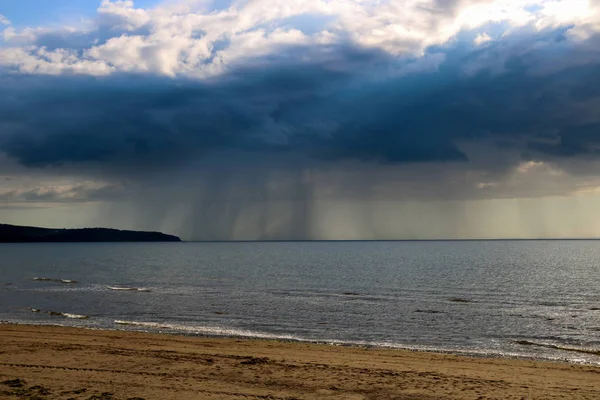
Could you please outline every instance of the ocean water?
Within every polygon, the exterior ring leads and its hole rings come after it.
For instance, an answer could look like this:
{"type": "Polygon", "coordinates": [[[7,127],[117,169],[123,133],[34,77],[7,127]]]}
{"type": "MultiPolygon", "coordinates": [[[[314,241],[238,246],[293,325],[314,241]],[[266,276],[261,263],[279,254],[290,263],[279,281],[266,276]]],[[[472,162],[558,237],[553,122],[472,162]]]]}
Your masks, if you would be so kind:
{"type": "Polygon", "coordinates": [[[559,360],[600,365],[600,279],[600,241],[435,241],[431,242],[321,242],[197,243],[0,244],[0,320],[14,322],[206,335],[240,336],[441,351],[471,354],[559,360]]]}

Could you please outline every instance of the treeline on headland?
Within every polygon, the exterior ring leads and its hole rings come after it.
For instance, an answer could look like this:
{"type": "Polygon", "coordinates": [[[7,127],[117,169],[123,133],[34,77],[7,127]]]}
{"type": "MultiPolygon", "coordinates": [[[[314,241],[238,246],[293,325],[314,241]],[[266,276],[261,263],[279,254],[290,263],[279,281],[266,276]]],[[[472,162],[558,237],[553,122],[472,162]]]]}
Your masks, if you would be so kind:
{"type": "Polygon", "coordinates": [[[13,243],[24,242],[181,242],[179,237],[158,232],[133,231],[102,228],[62,229],[56,229],[0,224],[0,242],[9,242],[13,243]]]}

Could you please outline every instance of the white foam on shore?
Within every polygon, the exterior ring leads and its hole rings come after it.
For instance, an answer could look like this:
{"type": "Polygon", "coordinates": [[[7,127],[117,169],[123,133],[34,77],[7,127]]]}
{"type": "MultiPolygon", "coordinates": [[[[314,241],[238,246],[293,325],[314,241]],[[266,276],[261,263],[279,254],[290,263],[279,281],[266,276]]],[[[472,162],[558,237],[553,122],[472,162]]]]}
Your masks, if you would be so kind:
{"type": "MultiPolygon", "coordinates": [[[[597,356],[593,357],[567,357],[559,355],[542,354],[534,354],[530,353],[492,350],[462,349],[430,346],[409,345],[391,342],[342,340],[310,339],[289,335],[283,335],[269,334],[243,330],[212,327],[196,327],[165,323],[118,320],[113,320],[116,325],[129,325],[140,328],[139,330],[147,332],[166,330],[174,332],[179,331],[185,335],[191,335],[196,334],[200,335],[264,339],[334,345],[339,346],[352,346],[375,348],[386,348],[431,353],[452,354],[466,356],[488,358],[501,358],[544,361],[566,362],[572,364],[600,366],[597,356]]],[[[67,325],[61,323],[42,321],[33,322],[25,320],[15,320],[9,321],[1,320],[0,324],[60,326],[72,327],[71,323],[67,325]]],[[[97,326],[75,326],[91,330],[110,331],[115,329],[97,326]]],[[[65,317],[65,313],[59,313],[65,317]]]]}
{"type": "Polygon", "coordinates": [[[493,350],[489,349],[483,350],[448,347],[441,347],[421,345],[411,345],[385,341],[370,341],[327,339],[310,339],[288,334],[274,334],[241,329],[210,326],[190,326],[177,324],[121,320],[115,320],[114,323],[118,325],[127,325],[139,328],[144,331],[168,331],[199,335],[233,337],[288,341],[325,344],[339,346],[354,346],[372,348],[383,348],[424,352],[428,352],[478,357],[508,358],[567,362],[579,364],[585,364],[600,365],[600,363],[589,358],[545,354],[541,355],[525,352],[493,350]]]}
{"type": "Polygon", "coordinates": [[[198,326],[191,326],[176,324],[152,322],[147,322],[123,320],[115,320],[114,323],[118,325],[126,325],[152,329],[176,331],[194,334],[235,337],[244,337],[266,339],[274,339],[300,341],[310,341],[293,335],[280,335],[241,329],[212,326],[206,326],[202,325],[198,326]]]}

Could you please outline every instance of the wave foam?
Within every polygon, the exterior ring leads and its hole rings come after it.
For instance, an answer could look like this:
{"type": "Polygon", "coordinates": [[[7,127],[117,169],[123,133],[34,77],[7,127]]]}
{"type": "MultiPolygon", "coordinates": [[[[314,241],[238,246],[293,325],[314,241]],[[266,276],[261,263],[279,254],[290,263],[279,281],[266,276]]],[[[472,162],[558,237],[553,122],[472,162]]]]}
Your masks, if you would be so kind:
{"type": "Polygon", "coordinates": [[[227,328],[215,326],[191,326],[176,324],[152,322],[133,321],[125,320],[115,320],[114,323],[118,325],[128,325],[142,328],[159,329],[184,332],[194,334],[199,334],[219,336],[241,337],[245,337],[265,339],[274,339],[300,341],[310,341],[299,337],[285,334],[281,335],[247,330],[234,328],[227,328]]]}
{"type": "Polygon", "coordinates": [[[71,313],[67,313],[52,311],[46,311],[47,314],[53,316],[60,316],[71,319],[89,319],[89,317],[85,315],[75,314],[71,313]]]}
{"type": "MultiPolygon", "coordinates": [[[[279,340],[310,343],[317,343],[338,346],[355,346],[371,348],[382,348],[399,349],[412,351],[431,352],[450,354],[459,354],[477,357],[506,357],[524,359],[565,360],[561,357],[549,355],[539,356],[533,356],[517,352],[512,352],[492,350],[463,349],[451,347],[442,347],[422,345],[411,345],[386,341],[372,341],[325,339],[312,339],[286,334],[275,334],[232,328],[227,328],[212,326],[190,326],[166,323],[122,320],[115,320],[114,323],[118,325],[128,325],[144,331],[157,330],[165,330],[187,334],[192,334],[212,336],[238,337],[249,338],[279,340]]],[[[571,362],[580,363],[590,362],[582,359],[570,359],[571,362]]]]}
{"type": "Polygon", "coordinates": [[[152,291],[148,288],[142,287],[124,287],[112,286],[108,286],[108,289],[118,291],[133,291],[144,292],[148,292],[152,291]]]}
{"type": "Polygon", "coordinates": [[[76,319],[89,319],[89,317],[85,315],[74,314],[70,313],[62,313],[62,317],[63,316],[67,318],[76,319]]]}

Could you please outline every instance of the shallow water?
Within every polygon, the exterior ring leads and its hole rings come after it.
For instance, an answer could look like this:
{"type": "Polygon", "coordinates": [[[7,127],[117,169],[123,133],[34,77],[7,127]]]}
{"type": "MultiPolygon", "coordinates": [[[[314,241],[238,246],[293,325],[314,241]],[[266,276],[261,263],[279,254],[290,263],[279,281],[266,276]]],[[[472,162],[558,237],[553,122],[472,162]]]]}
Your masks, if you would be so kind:
{"type": "Polygon", "coordinates": [[[25,323],[39,323],[89,327],[301,340],[407,348],[487,355],[497,355],[554,359],[600,364],[600,322],[600,241],[500,241],[438,242],[282,242],[260,243],[174,243],[0,244],[0,320],[25,323]]]}

